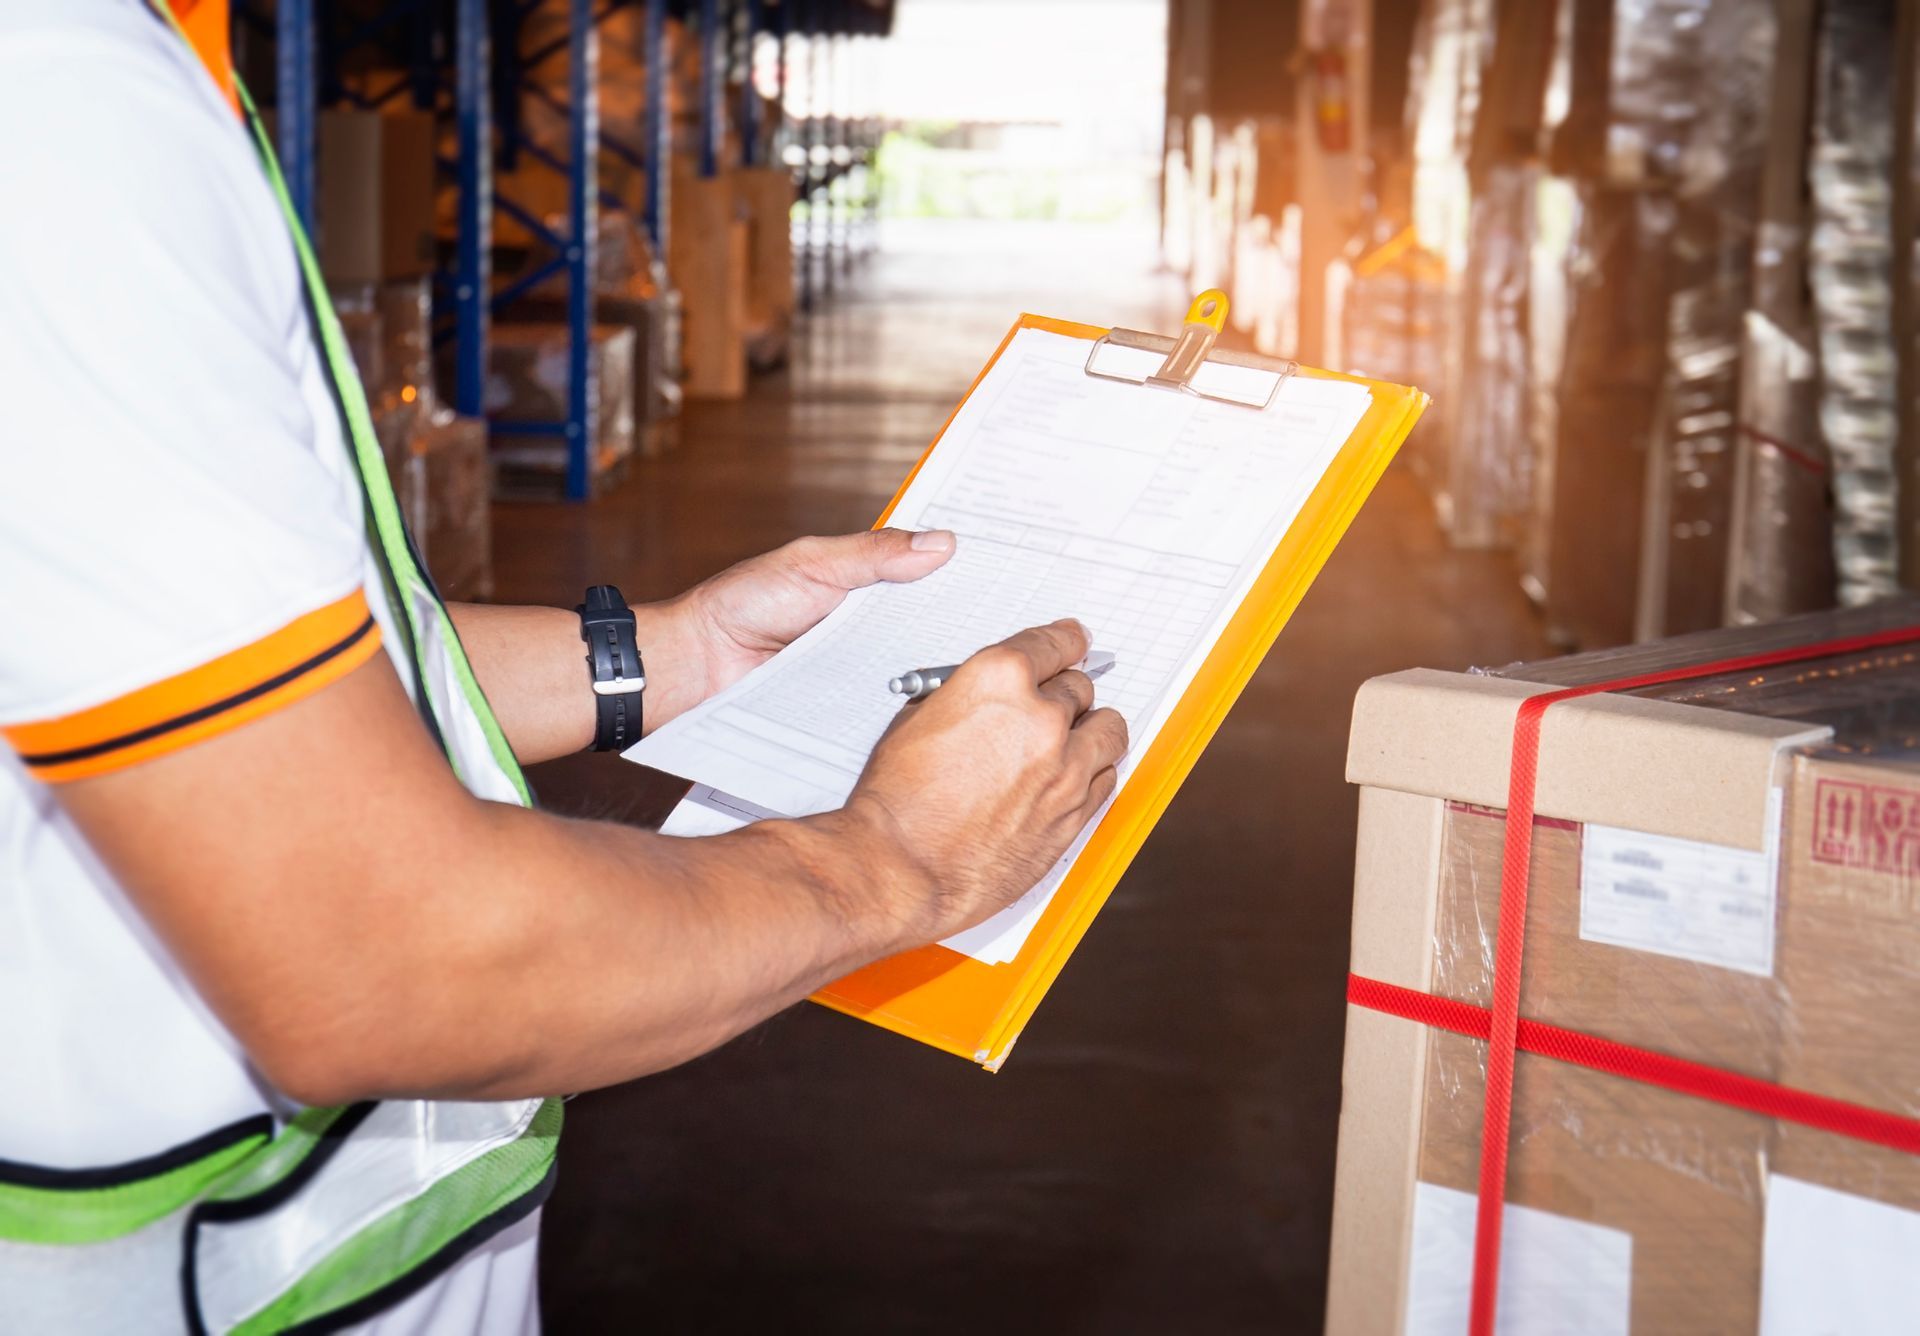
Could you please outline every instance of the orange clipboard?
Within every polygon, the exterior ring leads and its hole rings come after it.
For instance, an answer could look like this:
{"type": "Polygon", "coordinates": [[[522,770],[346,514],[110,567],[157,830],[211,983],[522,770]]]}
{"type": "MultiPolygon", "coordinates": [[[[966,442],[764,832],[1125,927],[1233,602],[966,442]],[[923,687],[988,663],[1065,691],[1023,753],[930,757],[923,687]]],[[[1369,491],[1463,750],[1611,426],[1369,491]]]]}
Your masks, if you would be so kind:
{"type": "MultiPolygon", "coordinates": [[[[1168,355],[1159,373],[1141,384],[1141,394],[1189,388],[1193,373],[1207,360],[1273,368],[1281,380],[1290,375],[1359,382],[1373,393],[1370,406],[1315,488],[1168,719],[1091,837],[1013,960],[991,965],[936,943],[875,962],[819,990],[812,1000],[997,1071],[1044,996],[1430,400],[1420,390],[1212,349],[1224,321],[1227,298],[1214,290],[1197,297],[1178,339],[1103,328],[1028,314],[1018,319],[967,391],[970,397],[1021,329],[1036,329],[1100,343],[1107,340],[1168,355]]],[[[959,412],[958,405],[875,523],[882,527],[959,412]]]]}

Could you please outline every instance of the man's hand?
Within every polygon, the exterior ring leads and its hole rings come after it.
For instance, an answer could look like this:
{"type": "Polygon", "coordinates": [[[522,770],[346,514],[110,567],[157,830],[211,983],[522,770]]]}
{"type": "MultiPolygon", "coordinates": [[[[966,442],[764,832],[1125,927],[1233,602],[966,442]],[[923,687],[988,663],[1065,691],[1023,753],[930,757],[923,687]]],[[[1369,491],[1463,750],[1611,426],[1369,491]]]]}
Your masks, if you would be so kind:
{"type": "Polygon", "coordinates": [[[917,945],[974,925],[1013,901],[1039,881],[1116,788],[1115,766],[1127,749],[1127,726],[1113,709],[1092,709],[1094,686],[1085,674],[1072,668],[1089,651],[1087,632],[1078,622],[1064,621],[1024,631],[971,657],[936,693],[906,708],[876,749],[845,811],[892,835],[907,858],[922,870],[927,891],[924,903],[899,905],[901,945],[917,945]]]}
{"type": "MultiPolygon", "coordinates": [[[[637,640],[649,678],[643,705],[643,727],[649,732],[739,679],[830,613],[850,590],[877,583],[915,581],[946,563],[955,549],[951,532],[884,529],[844,536],[804,538],[731,567],[674,599],[634,607],[637,640]]],[[[595,731],[595,704],[577,615],[571,609],[454,604],[451,611],[478,678],[520,762],[530,764],[577,752],[591,744],[595,731]]]]}
{"type": "Polygon", "coordinates": [[[914,533],[896,529],[879,529],[851,535],[803,538],[722,571],[667,606],[687,624],[681,642],[697,650],[703,670],[699,700],[724,689],[804,633],[839,606],[849,591],[882,582],[902,583],[918,580],[946,563],[956,549],[953,533],[937,530],[914,533]]]}

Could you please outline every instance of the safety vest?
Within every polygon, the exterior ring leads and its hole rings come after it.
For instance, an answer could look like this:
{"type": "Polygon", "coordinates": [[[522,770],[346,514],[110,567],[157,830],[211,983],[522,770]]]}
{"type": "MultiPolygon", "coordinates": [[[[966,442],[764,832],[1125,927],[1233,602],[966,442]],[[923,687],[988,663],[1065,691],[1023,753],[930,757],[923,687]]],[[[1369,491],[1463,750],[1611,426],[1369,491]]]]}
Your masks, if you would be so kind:
{"type": "MultiPolygon", "coordinates": [[[[79,1171],[0,1163],[0,1329],[38,1332],[99,1331],[273,1332],[332,1329],[374,1316],[536,1209],[551,1190],[562,1113],[558,1099],[503,1102],[383,1101],[305,1110],[279,1128],[263,1113],[140,1161],[79,1171]]],[[[236,79],[234,89],[288,225],[367,508],[368,541],[384,579],[366,597],[384,602],[405,645],[410,694],[465,786],[479,798],[527,804],[530,797],[521,771],[478,684],[444,604],[418,558],[396,502],[363,391],[316,261],[251,98],[236,79]]],[[[175,14],[156,0],[156,9],[180,32],[175,14]]]]}

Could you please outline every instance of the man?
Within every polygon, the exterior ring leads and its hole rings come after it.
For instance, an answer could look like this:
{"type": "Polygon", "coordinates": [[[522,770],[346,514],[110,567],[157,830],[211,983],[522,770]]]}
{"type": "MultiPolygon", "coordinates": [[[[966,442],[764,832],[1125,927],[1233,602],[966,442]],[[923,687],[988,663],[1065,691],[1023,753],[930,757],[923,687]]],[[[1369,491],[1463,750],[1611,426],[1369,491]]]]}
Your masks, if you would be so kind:
{"type": "MultiPolygon", "coordinates": [[[[1033,629],[981,654],[888,734],[844,810],[688,842],[521,807],[518,766],[623,737],[634,704],[651,729],[737,678],[827,614],[852,587],[924,577],[952,554],[953,535],[891,532],[800,541],[634,614],[612,669],[590,675],[575,611],[470,607],[445,610],[412,566],[349,374],[336,383],[338,344],[288,227],[249,135],[183,40],[136,0],[0,4],[0,446],[0,893],[0,1311],[24,1329],[515,1331],[531,1326],[535,1211],[550,1181],[559,1094],[642,1076],[699,1054],[861,964],[977,923],[1034,883],[1111,791],[1125,725],[1092,703],[1077,623],[1033,629]],[[645,692],[620,665],[644,653],[645,692]]],[[[617,607],[591,624],[625,631],[617,607]]]]}

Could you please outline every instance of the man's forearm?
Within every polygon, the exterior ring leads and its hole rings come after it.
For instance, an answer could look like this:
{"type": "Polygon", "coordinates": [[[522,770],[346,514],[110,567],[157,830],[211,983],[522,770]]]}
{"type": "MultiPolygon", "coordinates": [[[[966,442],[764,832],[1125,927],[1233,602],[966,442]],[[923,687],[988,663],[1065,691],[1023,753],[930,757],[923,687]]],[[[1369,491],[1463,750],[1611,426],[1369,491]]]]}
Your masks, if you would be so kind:
{"type": "Polygon", "coordinates": [[[857,811],[761,825],[715,839],[679,840],[606,823],[569,821],[503,806],[480,805],[480,821],[443,854],[466,875],[408,882],[409,909],[386,915],[382,935],[394,934],[377,968],[348,994],[366,1001],[318,1020],[319,1032],[294,1039],[292,1050],[330,1055],[311,1079],[296,1069],[290,1079],[309,1097],[422,1096],[448,1098],[518,1097],[594,1088],[664,1069],[705,1052],[844,974],[916,938],[897,907],[928,903],[918,869],[857,811]]]}
{"type": "MultiPolygon", "coordinates": [[[[595,706],[578,615],[573,610],[547,607],[455,604],[449,608],[480,683],[518,759],[527,765],[584,750],[594,741],[595,706]]],[[[705,692],[705,668],[699,644],[687,633],[678,601],[635,606],[636,636],[649,677],[643,704],[644,725],[648,731],[698,702],[705,692]]]]}
{"type": "Polygon", "coordinates": [[[212,1005],[272,1081],[303,1102],[338,1103],[375,1095],[466,1097],[559,1093],[636,1077],[704,1051],[841,974],[926,933],[910,916],[936,903],[928,881],[883,812],[854,808],[801,821],[776,821],[715,839],[685,840],[480,801],[467,794],[434,751],[390,669],[376,659],[325,691],[234,732],[143,766],[67,786],[62,799],[212,1005]]]}

